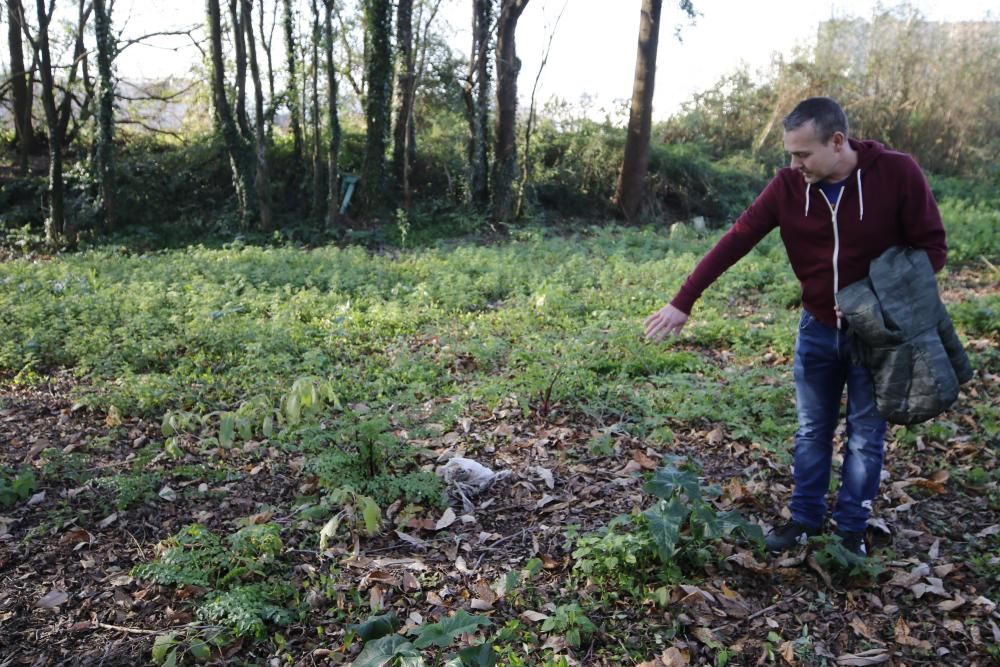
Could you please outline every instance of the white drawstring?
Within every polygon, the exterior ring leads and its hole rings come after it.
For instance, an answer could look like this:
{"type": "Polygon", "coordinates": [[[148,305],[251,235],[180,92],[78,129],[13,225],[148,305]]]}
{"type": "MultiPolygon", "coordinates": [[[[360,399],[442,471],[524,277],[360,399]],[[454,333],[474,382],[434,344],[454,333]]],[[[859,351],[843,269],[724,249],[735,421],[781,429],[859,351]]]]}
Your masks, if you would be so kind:
{"type": "Polygon", "coordinates": [[[810,186],[808,182],[806,183],[805,202],[805,215],[808,216],[809,209],[810,203],[810,186]]]}
{"type": "Polygon", "coordinates": [[[863,196],[862,192],[861,179],[861,170],[862,169],[858,168],[857,173],[857,181],[859,196],[859,221],[863,221],[864,209],[863,196]]]}

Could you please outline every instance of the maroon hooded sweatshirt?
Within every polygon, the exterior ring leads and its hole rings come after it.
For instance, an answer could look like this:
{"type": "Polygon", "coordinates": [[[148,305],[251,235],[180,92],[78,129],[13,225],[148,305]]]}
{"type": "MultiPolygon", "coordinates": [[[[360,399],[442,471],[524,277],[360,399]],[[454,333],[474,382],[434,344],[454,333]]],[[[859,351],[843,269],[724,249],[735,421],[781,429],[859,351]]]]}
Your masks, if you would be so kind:
{"type": "Polygon", "coordinates": [[[938,208],[925,177],[916,162],[907,154],[888,150],[878,142],[849,140],[858,155],[858,164],[847,180],[836,208],[832,207],[817,184],[807,185],[800,173],[790,168],[782,168],[753,203],[699,263],[670,303],[689,315],[696,299],[725,271],[745,255],[774,228],[778,228],[793,270],[801,283],[803,307],[817,319],[830,327],[839,325],[835,310],[835,296],[839,289],[868,276],[870,263],[890,247],[896,245],[925,249],[935,272],[944,266],[947,250],[945,234],[938,208]]]}

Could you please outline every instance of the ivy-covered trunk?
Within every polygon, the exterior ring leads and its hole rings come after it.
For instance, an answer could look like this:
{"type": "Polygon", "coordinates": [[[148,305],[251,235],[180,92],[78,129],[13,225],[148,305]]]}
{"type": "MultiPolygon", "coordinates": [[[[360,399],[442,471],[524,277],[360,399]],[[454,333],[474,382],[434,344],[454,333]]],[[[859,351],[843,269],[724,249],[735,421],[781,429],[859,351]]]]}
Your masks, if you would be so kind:
{"type": "Polygon", "coordinates": [[[337,223],[339,211],[339,153],[341,134],[338,111],[338,85],[333,56],[333,40],[332,15],[334,0],[324,0],[325,9],[324,32],[324,46],[326,63],[327,89],[327,122],[329,129],[329,138],[327,158],[327,182],[328,186],[327,203],[327,223],[332,229],[337,223]]]}
{"type": "Polygon", "coordinates": [[[511,219],[515,202],[513,184],[517,169],[515,128],[517,104],[517,80],[521,64],[516,55],[515,33],[518,20],[529,0],[502,0],[498,29],[496,52],[497,90],[497,113],[494,142],[494,159],[492,185],[492,215],[495,220],[504,221],[511,219]]]}
{"type": "Polygon", "coordinates": [[[312,67],[311,86],[311,113],[313,142],[312,147],[312,197],[311,214],[317,220],[321,220],[325,211],[324,202],[323,173],[324,167],[322,154],[320,102],[319,97],[319,78],[320,74],[319,59],[319,46],[321,38],[320,19],[317,0],[310,0],[310,7],[312,15],[311,48],[312,67]]]}
{"type": "Polygon", "coordinates": [[[493,14],[493,0],[473,0],[473,25],[472,60],[470,64],[469,119],[470,126],[469,131],[468,161],[469,165],[469,193],[471,202],[484,210],[489,202],[489,142],[490,137],[489,114],[491,87],[490,64],[490,39],[493,14]]]}
{"type": "Polygon", "coordinates": [[[303,162],[303,135],[301,119],[295,50],[297,42],[294,27],[294,15],[291,0],[283,0],[283,23],[286,53],[287,72],[288,78],[285,97],[289,109],[290,125],[293,136],[293,169],[298,170],[303,162]]]}
{"type": "Polygon", "coordinates": [[[35,150],[34,131],[32,120],[33,92],[33,80],[31,74],[25,70],[23,51],[22,26],[23,9],[21,0],[7,0],[8,30],[8,44],[9,48],[14,121],[17,142],[18,164],[18,172],[22,175],[27,174],[30,154],[35,150]]]}
{"type": "Polygon", "coordinates": [[[255,195],[251,173],[254,157],[238,128],[226,93],[224,64],[222,50],[221,14],[219,0],[207,0],[207,10],[209,27],[212,68],[212,87],[217,127],[221,132],[230,160],[240,213],[241,221],[244,228],[248,227],[255,211],[255,195]]]}
{"type": "Polygon", "coordinates": [[[115,84],[112,65],[117,49],[116,41],[111,28],[111,16],[105,0],[94,0],[95,26],[97,46],[98,78],[98,134],[95,153],[96,170],[98,174],[104,220],[104,224],[107,229],[113,229],[116,223],[115,214],[114,151],[114,106],[115,84]]]}
{"type": "Polygon", "coordinates": [[[631,219],[639,212],[644,194],[648,164],[652,111],[652,101],[654,88],[659,28],[662,0],[643,0],[641,11],[636,66],[628,128],[622,167],[617,186],[614,200],[626,218],[631,219]]]}
{"type": "Polygon", "coordinates": [[[247,48],[242,23],[244,19],[241,15],[240,0],[229,0],[229,6],[233,35],[234,61],[236,72],[235,85],[236,95],[235,118],[244,141],[250,141],[253,135],[250,131],[246,101],[247,48]]]}
{"type": "Polygon", "coordinates": [[[361,182],[366,206],[371,213],[383,212],[389,206],[390,200],[387,192],[386,165],[385,159],[390,127],[390,110],[392,95],[393,61],[391,40],[392,4],[391,0],[365,0],[365,67],[367,86],[365,105],[366,127],[366,143],[363,173],[361,182]]]}
{"type": "Polygon", "coordinates": [[[264,113],[263,93],[252,20],[252,0],[241,0],[242,23],[246,37],[246,46],[254,89],[255,116],[254,121],[254,137],[256,160],[256,168],[254,181],[260,218],[260,226],[263,231],[269,231],[274,228],[273,218],[269,166],[267,156],[267,133],[265,127],[267,120],[264,113]]]}
{"type": "Polygon", "coordinates": [[[67,240],[65,218],[62,154],[62,143],[59,128],[59,118],[54,95],[54,84],[48,31],[51,14],[47,13],[44,0],[36,0],[36,6],[38,23],[37,48],[40,60],[39,69],[42,86],[42,99],[48,133],[48,149],[49,165],[48,184],[49,214],[45,222],[46,241],[50,247],[58,247],[67,240]]]}
{"type": "Polygon", "coordinates": [[[393,175],[402,193],[405,204],[409,207],[411,191],[410,183],[412,166],[415,156],[415,144],[414,103],[416,79],[412,21],[413,0],[398,0],[397,13],[397,48],[400,56],[397,62],[396,116],[393,132],[393,175]]]}

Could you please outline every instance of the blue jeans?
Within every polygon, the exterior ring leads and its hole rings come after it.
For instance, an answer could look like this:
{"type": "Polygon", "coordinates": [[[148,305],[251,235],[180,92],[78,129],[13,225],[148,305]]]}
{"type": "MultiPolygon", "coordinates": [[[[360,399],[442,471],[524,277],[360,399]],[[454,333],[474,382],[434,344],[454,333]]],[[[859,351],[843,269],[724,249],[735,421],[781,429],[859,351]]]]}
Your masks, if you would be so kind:
{"type": "Polygon", "coordinates": [[[844,451],[840,485],[833,517],[840,530],[856,532],[865,530],[872,503],[877,494],[882,466],[886,422],[876,409],[871,381],[866,368],[852,364],[847,334],[820,322],[804,310],[800,321],[794,360],[794,370],[799,428],[796,434],[793,462],[794,487],[790,507],[793,520],[815,527],[821,526],[826,516],[828,491],[831,475],[834,433],[839,419],[842,395],[846,383],[847,391],[846,443],[844,451]]]}

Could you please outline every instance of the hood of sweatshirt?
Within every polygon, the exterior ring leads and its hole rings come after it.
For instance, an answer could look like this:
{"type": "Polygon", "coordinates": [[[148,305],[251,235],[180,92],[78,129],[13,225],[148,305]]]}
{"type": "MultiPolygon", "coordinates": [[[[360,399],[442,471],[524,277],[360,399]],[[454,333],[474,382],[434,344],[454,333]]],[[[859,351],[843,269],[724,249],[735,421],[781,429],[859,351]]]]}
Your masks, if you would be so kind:
{"type": "MultiPolygon", "coordinates": [[[[858,189],[859,219],[864,220],[864,196],[862,184],[862,173],[877,161],[886,151],[884,145],[876,141],[870,140],[859,141],[854,139],[848,139],[850,145],[858,155],[858,162],[852,174],[856,180],[858,189]]],[[[811,201],[811,192],[814,186],[818,188],[818,184],[805,183],[805,215],[809,216],[811,201]]]]}

